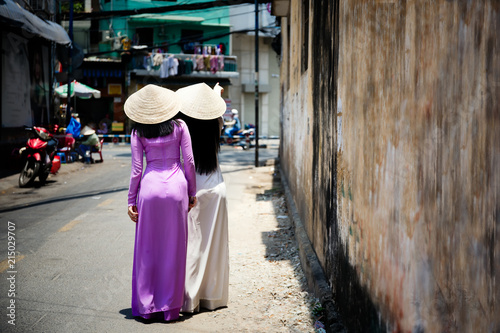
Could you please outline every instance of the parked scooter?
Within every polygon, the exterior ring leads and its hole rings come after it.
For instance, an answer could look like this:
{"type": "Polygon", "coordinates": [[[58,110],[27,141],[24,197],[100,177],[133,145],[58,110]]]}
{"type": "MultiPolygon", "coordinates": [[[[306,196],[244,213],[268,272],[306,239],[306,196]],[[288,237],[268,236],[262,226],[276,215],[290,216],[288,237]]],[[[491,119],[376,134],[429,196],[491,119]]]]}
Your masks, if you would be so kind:
{"type": "Polygon", "coordinates": [[[56,154],[58,142],[49,131],[42,127],[33,127],[31,128],[25,128],[33,133],[33,137],[28,140],[26,146],[20,149],[19,152],[26,161],[25,165],[20,174],[19,181],[19,187],[26,187],[32,184],[37,176],[43,185],[51,172],[55,174],[60,169],[60,159],[56,154]]]}
{"type": "Polygon", "coordinates": [[[227,131],[223,131],[220,139],[220,143],[222,144],[235,145],[240,146],[245,150],[251,148],[252,142],[255,138],[255,127],[252,125],[245,125],[245,129],[239,131],[231,135],[226,135],[227,131]]]}

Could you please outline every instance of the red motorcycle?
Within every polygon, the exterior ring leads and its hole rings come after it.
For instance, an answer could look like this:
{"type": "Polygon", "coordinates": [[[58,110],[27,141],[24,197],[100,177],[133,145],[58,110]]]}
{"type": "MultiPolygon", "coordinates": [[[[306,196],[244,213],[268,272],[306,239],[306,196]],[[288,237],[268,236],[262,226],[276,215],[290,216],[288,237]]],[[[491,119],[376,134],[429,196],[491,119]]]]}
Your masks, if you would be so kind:
{"type": "Polygon", "coordinates": [[[32,138],[28,139],[26,146],[20,149],[19,152],[26,161],[25,165],[20,174],[19,181],[19,187],[26,187],[32,184],[37,176],[43,185],[51,172],[54,174],[60,169],[60,159],[56,154],[58,142],[51,133],[42,127],[33,127],[31,128],[25,128],[33,133],[32,138]]]}

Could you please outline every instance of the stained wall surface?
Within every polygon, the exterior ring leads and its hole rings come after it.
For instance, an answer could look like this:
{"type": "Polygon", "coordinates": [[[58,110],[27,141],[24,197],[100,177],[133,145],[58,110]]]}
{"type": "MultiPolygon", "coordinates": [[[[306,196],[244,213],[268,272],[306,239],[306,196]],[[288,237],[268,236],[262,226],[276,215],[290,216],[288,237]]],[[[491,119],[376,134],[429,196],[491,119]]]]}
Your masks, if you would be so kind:
{"type": "Polygon", "coordinates": [[[281,163],[308,235],[329,280],[336,300],[348,326],[354,329],[443,332],[448,331],[496,331],[500,329],[500,289],[497,284],[500,276],[500,180],[500,1],[323,1],[291,0],[289,17],[282,19],[281,107],[282,115],[281,163]]]}

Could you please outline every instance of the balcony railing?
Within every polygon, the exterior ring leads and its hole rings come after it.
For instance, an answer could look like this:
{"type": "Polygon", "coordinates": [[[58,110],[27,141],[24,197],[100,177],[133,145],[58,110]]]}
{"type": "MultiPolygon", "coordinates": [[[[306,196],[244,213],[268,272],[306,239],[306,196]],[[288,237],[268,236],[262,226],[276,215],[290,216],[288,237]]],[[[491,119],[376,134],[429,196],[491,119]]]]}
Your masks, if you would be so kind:
{"type": "Polygon", "coordinates": [[[234,78],[239,76],[237,69],[237,56],[213,55],[174,54],[168,53],[151,53],[146,55],[134,55],[129,66],[129,71],[133,72],[137,75],[142,76],[156,76],[162,78],[167,78],[173,76],[208,77],[234,78]]]}
{"type": "Polygon", "coordinates": [[[28,2],[31,8],[40,16],[41,16],[46,19],[50,19],[54,14],[55,16],[55,0],[29,0],[28,2]]]}

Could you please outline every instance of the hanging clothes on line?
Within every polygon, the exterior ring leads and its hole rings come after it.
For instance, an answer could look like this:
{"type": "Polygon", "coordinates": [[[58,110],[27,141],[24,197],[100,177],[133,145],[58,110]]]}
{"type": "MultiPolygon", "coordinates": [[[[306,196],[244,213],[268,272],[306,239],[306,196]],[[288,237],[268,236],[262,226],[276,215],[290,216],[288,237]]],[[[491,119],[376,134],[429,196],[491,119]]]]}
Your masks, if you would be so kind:
{"type": "Polygon", "coordinates": [[[214,56],[210,57],[210,70],[214,75],[217,71],[218,69],[218,62],[219,64],[218,58],[217,56],[214,56]]]}
{"type": "Polygon", "coordinates": [[[169,59],[165,57],[163,57],[162,63],[160,67],[160,78],[168,78],[169,76],[169,59]]]}
{"type": "Polygon", "coordinates": [[[153,66],[161,66],[163,62],[163,55],[160,53],[156,53],[153,58],[153,66]]]}
{"type": "Polygon", "coordinates": [[[179,63],[178,59],[172,56],[168,58],[170,59],[169,63],[169,75],[172,76],[176,76],[178,73],[178,69],[179,63]]]}

